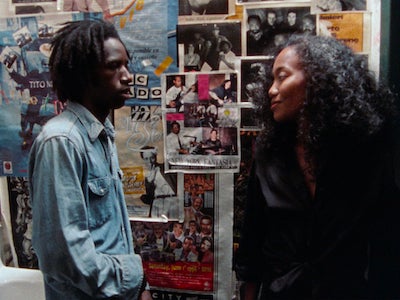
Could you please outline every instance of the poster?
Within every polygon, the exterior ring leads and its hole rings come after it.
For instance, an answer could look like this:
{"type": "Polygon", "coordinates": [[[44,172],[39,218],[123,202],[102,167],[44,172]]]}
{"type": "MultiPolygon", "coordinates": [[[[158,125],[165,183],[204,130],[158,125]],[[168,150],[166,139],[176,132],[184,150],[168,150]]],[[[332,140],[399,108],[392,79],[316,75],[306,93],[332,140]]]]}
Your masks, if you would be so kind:
{"type": "Polygon", "coordinates": [[[50,42],[51,38],[62,22],[82,18],[81,14],[65,14],[56,16],[44,14],[36,16],[16,17],[0,19],[0,38],[2,42],[0,50],[0,175],[27,176],[28,158],[29,151],[33,142],[43,125],[51,118],[62,112],[63,104],[58,100],[52,89],[48,65],[50,42]]]}
{"type": "Polygon", "coordinates": [[[123,183],[126,203],[130,217],[143,218],[154,218],[158,219],[163,218],[169,220],[177,220],[181,218],[183,206],[183,198],[178,196],[178,185],[177,174],[166,174],[164,167],[163,143],[162,128],[162,115],[160,106],[126,106],[114,112],[114,121],[116,133],[116,144],[121,168],[124,172],[123,183]]]}
{"type": "Polygon", "coordinates": [[[151,0],[136,1],[124,14],[114,16],[114,23],[117,27],[131,57],[131,71],[134,75],[134,80],[132,89],[133,97],[124,104],[128,106],[137,105],[160,105],[161,101],[161,84],[160,79],[162,74],[166,72],[175,72],[179,69],[177,68],[176,47],[176,37],[177,7],[175,2],[151,0]],[[164,13],[168,10],[169,14],[164,13]]]}
{"type": "Polygon", "coordinates": [[[151,288],[164,288],[180,290],[208,292],[212,293],[214,289],[214,267],[216,260],[215,234],[214,227],[215,217],[216,187],[215,182],[216,174],[185,174],[183,181],[183,192],[185,196],[185,211],[183,220],[170,222],[160,222],[132,221],[132,230],[135,243],[135,252],[141,255],[147,279],[151,288]]]}
{"type": "Polygon", "coordinates": [[[368,50],[367,42],[370,40],[365,36],[365,32],[369,32],[368,28],[367,17],[364,13],[356,12],[352,12],[350,13],[343,13],[321,14],[318,16],[319,18],[320,29],[319,30],[320,35],[325,35],[334,37],[339,40],[340,40],[356,52],[364,52],[368,50]]]}
{"type": "Polygon", "coordinates": [[[210,73],[164,74],[163,79],[163,95],[164,137],[166,165],[166,171],[185,171],[189,170],[192,172],[208,170],[213,172],[234,171],[238,169],[239,157],[238,147],[239,110],[237,105],[238,97],[237,73],[216,73],[210,73]]]}
{"type": "MultiPolygon", "coordinates": [[[[50,54],[49,43],[52,36],[64,22],[86,18],[103,18],[103,14],[99,13],[86,14],[80,13],[59,13],[5,18],[0,20],[0,38],[2,42],[0,46],[0,105],[0,175],[27,176],[28,153],[35,138],[48,119],[62,112],[64,106],[56,98],[49,78],[48,59],[50,54]]],[[[178,19],[172,17],[177,10],[176,4],[164,1],[150,0],[136,0],[122,10],[115,11],[112,20],[116,25],[131,57],[131,71],[134,75],[134,84],[132,90],[134,97],[126,102],[126,105],[161,105],[161,74],[167,71],[177,71],[176,46],[170,46],[176,42],[175,26],[178,19]],[[168,10],[172,13],[170,17],[164,12],[168,10]]]]}
{"type": "Polygon", "coordinates": [[[29,194],[29,184],[26,177],[8,177],[7,179],[9,195],[9,202],[11,226],[14,246],[19,267],[23,268],[38,269],[38,261],[32,246],[32,209],[29,194]]]}

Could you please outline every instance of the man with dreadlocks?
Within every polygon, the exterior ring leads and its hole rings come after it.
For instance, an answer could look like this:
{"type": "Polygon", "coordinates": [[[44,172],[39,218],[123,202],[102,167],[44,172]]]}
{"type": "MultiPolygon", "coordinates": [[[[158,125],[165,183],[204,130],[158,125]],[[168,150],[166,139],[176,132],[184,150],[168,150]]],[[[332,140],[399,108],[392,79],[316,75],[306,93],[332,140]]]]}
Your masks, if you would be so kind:
{"type": "Polygon", "coordinates": [[[29,178],[31,197],[33,205],[33,246],[39,260],[39,266],[44,275],[46,299],[68,300],[89,299],[152,299],[147,289],[140,256],[134,254],[131,230],[124,199],[121,180],[122,174],[119,167],[114,139],[115,133],[112,125],[107,117],[111,109],[120,108],[131,95],[130,88],[132,77],[128,69],[129,56],[126,49],[113,25],[100,20],[67,22],[57,33],[52,41],[52,51],[49,62],[53,87],[60,100],[67,104],[64,112],[47,123],[35,141],[30,153],[29,170],[29,178]]]}

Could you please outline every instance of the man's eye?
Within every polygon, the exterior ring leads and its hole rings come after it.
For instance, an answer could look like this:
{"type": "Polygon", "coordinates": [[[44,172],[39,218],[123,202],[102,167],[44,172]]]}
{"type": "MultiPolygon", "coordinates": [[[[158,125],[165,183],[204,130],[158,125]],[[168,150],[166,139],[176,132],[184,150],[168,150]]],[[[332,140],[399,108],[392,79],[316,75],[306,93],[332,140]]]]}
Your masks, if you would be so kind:
{"type": "Polygon", "coordinates": [[[106,67],[110,69],[118,69],[120,64],[117,62],[110,62],[108,63],[107,63],[106,67]]]}

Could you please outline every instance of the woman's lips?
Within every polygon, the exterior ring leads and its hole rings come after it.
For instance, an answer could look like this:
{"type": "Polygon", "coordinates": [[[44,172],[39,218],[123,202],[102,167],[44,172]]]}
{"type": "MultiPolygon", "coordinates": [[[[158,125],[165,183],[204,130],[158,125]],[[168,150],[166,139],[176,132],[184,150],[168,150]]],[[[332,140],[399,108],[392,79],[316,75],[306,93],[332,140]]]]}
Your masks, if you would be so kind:
{"type": "Polygon", "coordinates": [[[271,110],[277,109],[276,108],[280,102],[278,101],[272,101],[270,107],[271,110]]]}

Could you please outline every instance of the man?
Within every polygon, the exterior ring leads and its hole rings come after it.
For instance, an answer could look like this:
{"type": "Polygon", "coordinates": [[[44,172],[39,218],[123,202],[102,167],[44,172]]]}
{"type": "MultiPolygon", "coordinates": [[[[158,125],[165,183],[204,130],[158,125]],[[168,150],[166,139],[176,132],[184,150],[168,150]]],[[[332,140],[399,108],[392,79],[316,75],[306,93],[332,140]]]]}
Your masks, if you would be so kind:
{"type": "Polygon", "coordinates": [[[231,50],[232,48],[232,44],[228,41],[221,41],[220,45],[219,64],[219,70],[228,71],[236,70],[235,69],[235,62],[237,58],[235,53],[231,50]]]}
{"type": "Polygon", "coordinates": [[[203,207],[203,199],[199,196],[197,196],[192,199],[192,205],[184,208],[184,212],[185,216],[184,218],[185,224],[185,228],[189,228],[189,225],[190,221],[194,220],[198,224],[200,223],[200,219],[204,214],[200,211],[203,207]]]}
{"type": "Polygon", "coordinates": [[[166,141],[166,145],[167,153],[170,154],[188,154],[189,152],[188,148],[189,148],[184,137],[180,135],[180,125],[178,122],[174,121],[171,124],[171,131],[167,136],[166,141]]]}
{"type": "Polygon", "coordinates": [[[182,77],[181,75],[175,75],[173,81],[173,85],[167,90],[166,95],[166,106],[171,108],[175,108],[178,113],[183,104],[181,101],[181,97],[188,92],[188,88],[184,86],[183,82],[182,77]]]}
{"type": "Polygon", "coordinates": [[[193,238],[189,236],[184,237],[184,241],[182,247],[182,252],[180,257],[180,261],[189,262],[197,262],[198,260],[198,252],[196,249],[196,247],[195,242],[193,238]]]}
{"type": "Polygon", "coordinates": [[[305,35],[314,35],[316,34],[315,29],[315,18],[310,15],[305,15],[302,20],[302,22],[301,33],[305,35]]]}
{"type": "Polygon", "coordinates": [[[150,205],[148,217],[161,217],[162,214],[170,218],[178,218],[179,210],[178,208],[179,204],[178,198],[176,196],[176,187],[177,183],[175,174],[164,174],[164,165],[157,162],[157,150],[151,146],[146,146],[141,149],[140,155],[144,162],[146,167],[145,184],[146,194],[141,196],[141,200],[146,204],[150,205]]]}
{"type": "Polygon", "coordinates": [[[221,154],[225,151],[223,150],[221,141],[218,137],[218,132],[216,128],[212,128],[210,132],[210,135],[208,139],[204,142],[203,147],[205,154],[216,155],[221,154]]]}
{"type": "Polygon", "coordinates": [[[286,19],[280,27],[280,32],[289,34],[298,33],[300,25],[299,24],[297,16],[297,12],[293,10],[289,10],[286,15],[286,19]]]}
{"type": "Polygon", "coordinates": [[[248,29],[246,33],[247,43],[247,55],[262,55],[262,52],[265,46],[266,40],[265,34],[263,30],[261,28],[261,22],[262,24],[260,17],[257,15],[249,15],[248,19],[247,20],[248,25],[248,29]]]}
{"type": "Polygon", "coordinates": [[[100,20],[87,20],[75,22],[69,22],[57,32],[52,42],[52,52],[49,62],[53,87],[60,101],[67,102],[67,108],[63,113],[49,121],[43,128],[32,147],[29,164],[29,179],[33,208],[33,246],[38,257],[40,268],[44,276],[46,300],[82,300],[103,298],[124,299],[151,299],[149,291],[145,291],[145,280],[140,256],[134,254],[131,230],[124,198],[121,180],[122,174],[119,167],[116,148],[114,142],[114,129],[107,117],[111,109],[120,108],[131,95],[130,88],[132,77],[128,69],[129,55],[115,28],[110,24],[100,20]]]}
{"type": "Polygon", "coordinates": [[[221,50],[220,45],[222,41],[228,41],[228,38],[223,35],[220,34],[220,29],[218,25],[214,24],[212,28],[212,33],[210,37],[206,42],[206,46],[205,61],[208,65],[209,66],[203,66],[202,72],[203,71],[207,71],[207,68],[210,68],[210,70],[218,70],[219,68],[219,55],[221,50]]]}
{"type": "Polygon", "coordinates": [[[205,215],[201,217],[200,226],[201,230],[200,231],[200,236],[201,238],[206,237],[212,237],[213,235],[212,231],[213,225],[213,221],[212,217],[208,215],[205,215]]]}

